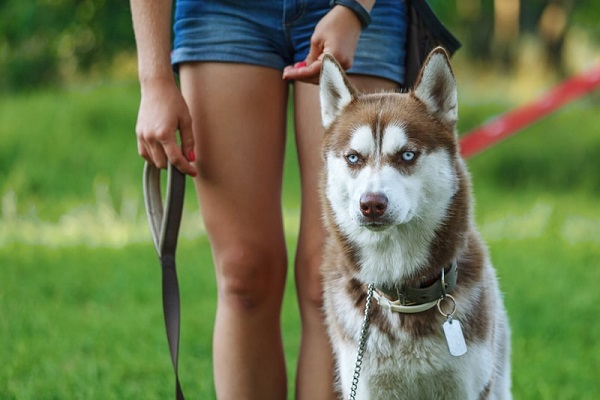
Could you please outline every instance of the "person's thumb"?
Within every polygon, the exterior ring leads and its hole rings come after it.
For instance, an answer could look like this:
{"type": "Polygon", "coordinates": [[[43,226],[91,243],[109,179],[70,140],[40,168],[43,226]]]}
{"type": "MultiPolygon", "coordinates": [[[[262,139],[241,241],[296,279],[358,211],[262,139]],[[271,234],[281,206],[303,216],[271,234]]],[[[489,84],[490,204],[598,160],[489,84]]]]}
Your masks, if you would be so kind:
{"type": "Polygon", "coordinates": [[[319,40],[315,40],[314,37],[311,41],[309,52],[305,60],[307,66],[309,66],[314,62],[318,60],[322,53],[323,49],[323,45],[321,41],[319,40]]]}

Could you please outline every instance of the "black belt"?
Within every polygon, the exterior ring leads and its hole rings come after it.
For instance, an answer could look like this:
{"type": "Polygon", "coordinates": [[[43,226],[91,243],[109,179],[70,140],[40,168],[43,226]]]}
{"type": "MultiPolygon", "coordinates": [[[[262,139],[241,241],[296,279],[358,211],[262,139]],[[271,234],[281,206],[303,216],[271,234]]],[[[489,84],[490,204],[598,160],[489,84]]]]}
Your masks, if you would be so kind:
{"type": "Polygon", "coordinates": [[[167,183],[164,207],[161,192],[161,170],[146,162],[144,169],[143,189],[147,215],[153,240],[158,254],[162,269],[162,288],[164,317],[167,337],[173,366],[175,374],[176,394],[176,400],[184,400],[178,374],[178,361],[180,326],[180,299],[175,260],[176,248],[184,201],[185,185],[185,175],[169,164],[167,172],[167,183]]]}

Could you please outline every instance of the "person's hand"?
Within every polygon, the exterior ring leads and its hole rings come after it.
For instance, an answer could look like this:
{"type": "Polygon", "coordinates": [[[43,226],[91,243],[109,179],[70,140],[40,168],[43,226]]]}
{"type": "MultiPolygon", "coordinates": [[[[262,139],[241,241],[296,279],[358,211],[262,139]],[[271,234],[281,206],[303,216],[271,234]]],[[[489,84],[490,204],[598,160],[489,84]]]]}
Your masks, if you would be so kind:
{"type": "Polygon", "coordinates": [[[183,173],[193,176],[197,176],[197,170],[194,164],[195,158],[191,116],[184,100],[174,80],[156,80],[142,84],[142,94],[136,127],[138,150],[139,154],[147,161],[160,168],[166,168],[168,163],[172,164],[183,173]],[[180,133],[181,147],[177,141],[176,131],[180,133]]]}
{"type": "Polygon", "coordinates": [[[316,26],[312,36],[309,53],[304,61],[300,62],[293,66],[289,66],[284,69],[283,74],[284,79],[304,81],[317,84],[319,80],[320,69],[323,55],[327,53],[332,54],[345,70],[349,69],[352,65],[355,52],[361,31],[361,24],[354,12],[346,7],[338,5],[331,9],[319,22],[316,26]]]}

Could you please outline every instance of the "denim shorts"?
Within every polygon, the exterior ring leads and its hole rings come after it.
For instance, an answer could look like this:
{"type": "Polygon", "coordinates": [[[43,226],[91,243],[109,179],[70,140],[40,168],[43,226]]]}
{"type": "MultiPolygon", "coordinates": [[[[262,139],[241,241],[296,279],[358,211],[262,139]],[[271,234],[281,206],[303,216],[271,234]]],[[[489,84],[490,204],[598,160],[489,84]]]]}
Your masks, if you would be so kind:
{"type": "MultiPolygon", "coordinates": [[[[210,1],[194,0],[177,0],[174,25],[174,42],[171,60],[176,70],[179,63],[209,61],[253,64],[282,70],[286,66],[304,60],[308,54],[311,36],[317,23],[330,9],[330,0],[214,0],[210,1]]],[[[352,68],[347,72],[385,78],[399,83],[403,83],[406,34],[407,30],[405,1],[401,0],[378,0],[371,12],[372,23],[361,33],[352,68]]]]}

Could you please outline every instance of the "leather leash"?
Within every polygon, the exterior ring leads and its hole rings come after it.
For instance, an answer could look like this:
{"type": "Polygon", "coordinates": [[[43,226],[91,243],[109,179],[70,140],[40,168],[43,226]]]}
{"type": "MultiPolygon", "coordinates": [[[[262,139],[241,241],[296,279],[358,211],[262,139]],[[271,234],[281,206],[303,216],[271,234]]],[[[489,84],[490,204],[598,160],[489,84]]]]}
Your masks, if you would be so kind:
{"type": "Polygon", "coordinates": [[[161,170],[151,164],[145,163],[143,178],[143,188],[146,211],[152,237],[162,268],[162,286],[163,308],[166,332],[175,375],[176,393],[176,400],[185,400],[181,387],[178,374],[178,362],[180,327],[180,299],[175,260],[176,247],[183,208],[185,189],[185,175],[169,163],[167,173],[167,183],[164,206],[161,191],[161,170]]]}

